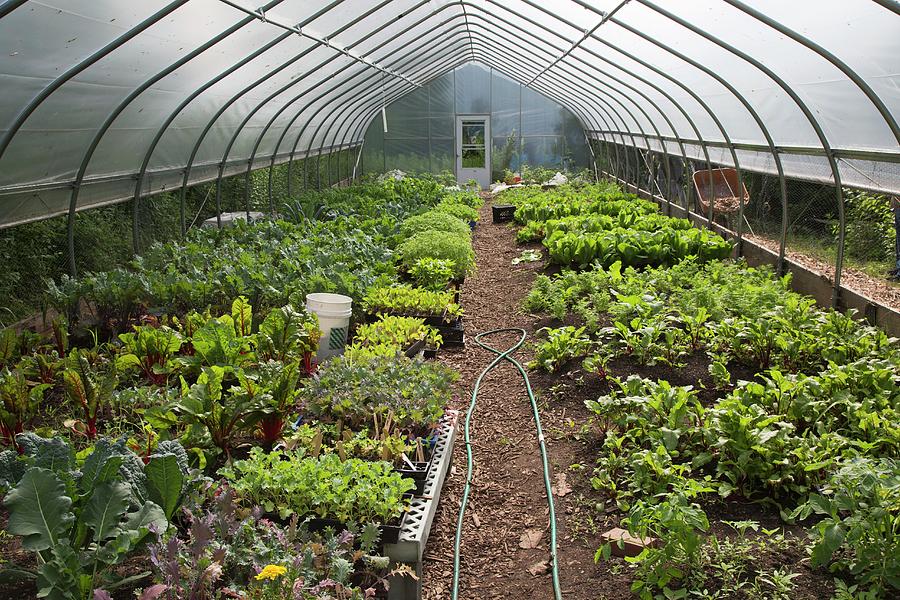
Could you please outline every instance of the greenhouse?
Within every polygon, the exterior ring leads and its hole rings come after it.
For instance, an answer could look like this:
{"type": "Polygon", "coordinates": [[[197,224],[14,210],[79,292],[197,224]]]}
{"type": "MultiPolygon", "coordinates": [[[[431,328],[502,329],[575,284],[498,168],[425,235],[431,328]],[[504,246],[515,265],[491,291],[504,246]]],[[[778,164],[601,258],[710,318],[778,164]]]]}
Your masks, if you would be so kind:
{"type": "Polygon", "coordinates": [[[896,0],[557,0],[266,0],[0,0],[0,600],[217,600],[674,599],[877,600],[900,597],[900,5],[896,0]]]}

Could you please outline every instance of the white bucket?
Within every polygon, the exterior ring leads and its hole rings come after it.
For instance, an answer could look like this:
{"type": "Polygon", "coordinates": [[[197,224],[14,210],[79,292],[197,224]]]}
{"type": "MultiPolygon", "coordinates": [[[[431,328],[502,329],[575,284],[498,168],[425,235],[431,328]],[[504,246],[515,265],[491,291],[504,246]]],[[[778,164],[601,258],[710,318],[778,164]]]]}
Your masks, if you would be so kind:
{"type": "Polygon", "coordinates": [[[326,359],[336,355],[343,354],[347,341],[352,307],[352,298],[340,294],[324,293],[311,293],[306,296],[306,309],[317,315],[322,335],[320,339],[317,354],[317,361],[321,363],[326,359]]]}

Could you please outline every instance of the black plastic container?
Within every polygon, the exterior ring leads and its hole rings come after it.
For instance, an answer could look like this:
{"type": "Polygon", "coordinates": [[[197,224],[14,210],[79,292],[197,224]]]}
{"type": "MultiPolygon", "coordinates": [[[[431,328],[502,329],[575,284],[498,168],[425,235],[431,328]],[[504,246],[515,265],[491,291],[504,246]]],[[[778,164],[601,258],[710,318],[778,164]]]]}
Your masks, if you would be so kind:
{"type": "Polygon", "coordinates": [[[500,204],[502,205],[492,205],[492,213],[493,223],[497,223],[508,222],[513,220],[516,207],[513,205],[500,204]]]}
{"type": "Polygon", "coordinates": [[[412,479],[415,482],[416,486],[413,492],[416,496],[420,496],[424,494],[424,488],[426,479],[431,466],[431,461],[426,462],[413,462],[413,469],[406,465],[402,468],[395,468],[396,471],[406,478],[412,479]]]}

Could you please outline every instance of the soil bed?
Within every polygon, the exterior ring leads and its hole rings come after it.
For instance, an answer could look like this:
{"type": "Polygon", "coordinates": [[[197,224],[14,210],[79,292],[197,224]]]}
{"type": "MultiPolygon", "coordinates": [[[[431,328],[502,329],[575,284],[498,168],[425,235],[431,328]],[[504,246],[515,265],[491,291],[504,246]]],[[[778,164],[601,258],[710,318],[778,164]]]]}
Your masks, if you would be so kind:
{"type": "MultiPolygon", "coordinates": [[[[511,365],[502,363],[482,383],[471,431],[476,465],[463,532],[461,554],[460,599],[523,598],[553,598],[552,585],[547,566],[549,559],[548,513],[533,419],[521,377],[511,365]]],[[[630,590],[632,568],[621,558],[595,563],[593,559],[602,532],[620,525],[623,515],[612,500],[591,488],[590,477],[599,449],[599,438],[588,429],[589,414],[583,402],[609,392],[609,382],[580,370],[580,361],[573,361],[557,374],[528,372],[541,408],[541,417],[550,455],[556,503],[560,576],[564,599],[583,600],[637,598],[630,590]]],[[[466,311],[466,348],[442,350],[437,357],[463,374],[455,389],[453,407],[465,412],[476,377],[495,356],[472,341],[477,333],[497,328],[522,327],[528,332],[528,343],[515,356],[523,364],[530,359],[537,329],[551,324],[545,316],[525,314],[521,304],[538,274],[558,271],[543,260],[514,266],[510,262],[533,244],[517,245],[511,224],[492,224],[490,203],[481,209],[481,224],[475,231],[473,242],[477,257],[478,272],[467,278],[460,296],[466,311]]],[[[465,446],[458,443],[424,558],[423,598],[447,600],[452,585],[453,547],[457,514],[465,477],[465,446]]],[[[801,528],[784,528],[790,547],[786,550],[761,551],[753,560],[753,567],[771,569],[780,565],[798,574],[791,597],[796,600],[811,600],[830,596],[833,584],[828,573],[808,567],[801,528]]],[[[701,398],[706,405],[722,394],[712,389],[705,355],[689,357],[686,368],[640,365],[632,358],[617,359],[609,367],[612,375],[624,378],[633,373],[645,377],[666,378],[675,385],[691,385],[701,390],[701,398]]],[[[717,501],[703,506],[710,513],[711,531],[724,538],[733,532],[722,522],[755,519],[763,528],[783,528],[776,511],[757,504],[717,501]]],[[[514,342],[515,335],[495,336],[491,342],[501,350],[514,342]]],[[[749,379],[755,374],[748,369],[735,372],[736,378],[749,379]]],[[[712,590],[717,582],[712,574],[707,582],[712,590]]]]}

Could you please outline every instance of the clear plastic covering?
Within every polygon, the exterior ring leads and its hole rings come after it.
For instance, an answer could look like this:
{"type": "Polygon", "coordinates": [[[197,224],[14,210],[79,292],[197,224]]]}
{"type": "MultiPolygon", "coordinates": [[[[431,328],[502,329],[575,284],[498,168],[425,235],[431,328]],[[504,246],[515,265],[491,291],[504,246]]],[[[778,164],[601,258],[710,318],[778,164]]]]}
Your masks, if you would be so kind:
{"type": "MultiPolygon", "coordinates": [[[[475,104],[484,91],[505,85],[475,75],[448,91],[442,77],[466,62],[479,62],[568,109],[593,138],[683,155],[692,158],[738,161],[742,169],[772,172],[776,151],[791,176],[833,182],[835,166],[843,183],[898,194],[900,153],[900,6],[889,0],[607,0],[539,2],[532,0],[335,0],[312,3],[299,0],[142,0],[5,0],[0,11],[0,227],[10,225],[180,186],[186,171],[191,183],[362,142],[366,129],[384,105],[433,82],[428,113],[431,153],[452,151],[453,115],[461,103],[475,104]]],[[[509,131],[509,106],[494,110],[496,139],[509,131]]],[[[537,131],[550,124],[523,118],[522,132],[537,131]]],[[[537,157],[547,148],[536,140],[523,146],[537,157]]],[[[398,143],[392,152],[421,151],[398,143]]]]}
{"type": "Polygon", "coordinates": [[[494,179],[501,178],[505,169],[516,171],[524,164],[574,170],[587,168],[589,161],[585,134],[581,124],[572,113],[557,103],[489,68],[469,63],[386,106],[387,132],[379,114],[370,125],[365,136],[362,166],[366,172],[380,172],[395,169],[411,172],[427,172],[454,171],[456,151],[455,138],[455,115],[490,115],[492,174],[494,179]]]}

